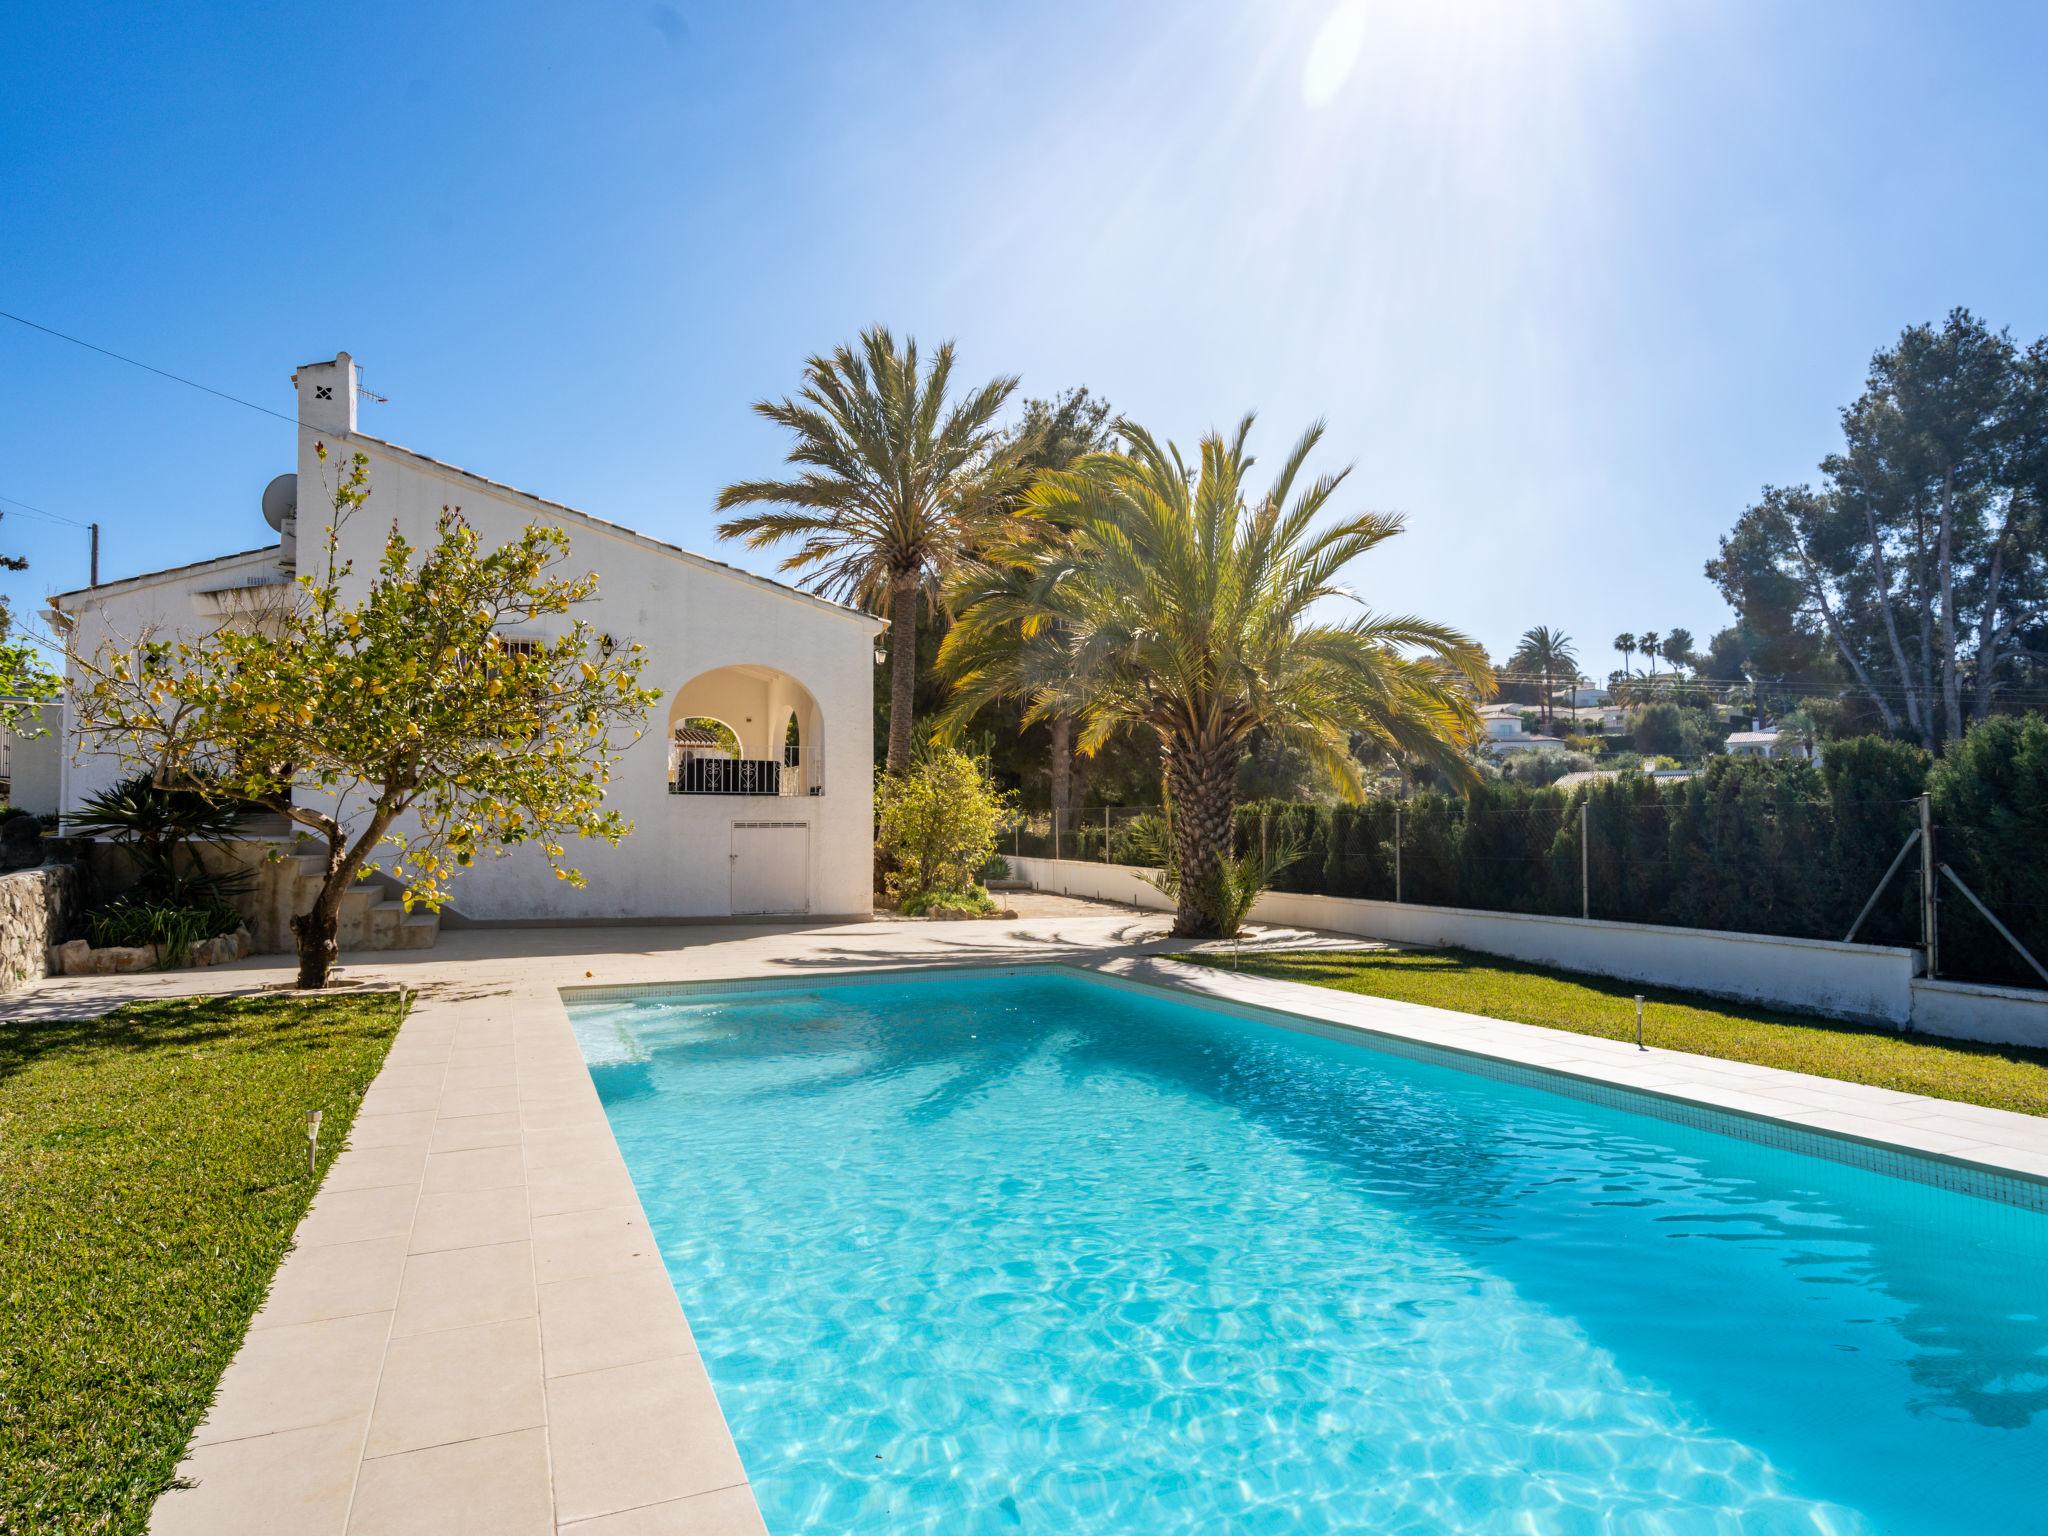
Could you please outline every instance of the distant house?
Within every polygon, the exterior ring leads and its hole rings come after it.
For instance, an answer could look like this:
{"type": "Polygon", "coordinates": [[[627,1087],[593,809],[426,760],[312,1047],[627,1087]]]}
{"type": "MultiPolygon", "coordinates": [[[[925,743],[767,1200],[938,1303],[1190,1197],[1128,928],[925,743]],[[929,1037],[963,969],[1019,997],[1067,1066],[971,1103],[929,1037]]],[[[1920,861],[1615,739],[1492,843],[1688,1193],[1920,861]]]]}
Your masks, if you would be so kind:
{"type": "Polygon", "coordinates": [[[1725,750],[1729,755],[1781,759],[1809,759],[1818,764],[1821,755],[1817,744],[1810,744],[1804,737],[1772,728],[1732,732],[1726,739],[1725,750]]]}
{"type": "Polygon", "coordinates": [[[1487,732],[1487,738],[1482,744],[1482,750],[1494,754],[1508,753],[1545,748],[1562,750],[1566,747],[1562,739],[1552,736],[1531,733],[1526,730],[1522,718],[1525,707],[1511,704],[1494,704],[1480,707],[1477,712],[1487,732]]]}
{"type": "Polygon", "coordinates": [[[1552,697],[1556,706],[1577,709],[1593,706],[1606,706],[1612,701],[1612,692],[1608,688],[1590,685],[1561,690],[1552,697]]]}
{"type": "Polygon", "coordinates": [[[52,815],[59,809],[59,747],[62,723],[60,706],[52,702],[36,707],[42,726],[39,734],[20,735],[0,725],[0,801],[38,815],[52,815]]]}

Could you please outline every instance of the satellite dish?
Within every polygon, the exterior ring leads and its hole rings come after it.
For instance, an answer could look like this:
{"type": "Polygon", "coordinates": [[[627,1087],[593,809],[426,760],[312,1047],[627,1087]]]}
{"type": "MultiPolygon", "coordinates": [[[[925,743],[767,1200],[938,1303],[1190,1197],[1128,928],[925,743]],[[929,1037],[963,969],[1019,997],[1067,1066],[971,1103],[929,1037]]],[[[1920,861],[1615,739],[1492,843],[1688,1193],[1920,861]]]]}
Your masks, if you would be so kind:
{"type": "Polygon", "coordinates": [[[295,516],[297,495],[296,473],[284,473],[275,477],[264,489],[261,500],[262,514],[271,528],[281,532],[285,520],[295,516]]]}

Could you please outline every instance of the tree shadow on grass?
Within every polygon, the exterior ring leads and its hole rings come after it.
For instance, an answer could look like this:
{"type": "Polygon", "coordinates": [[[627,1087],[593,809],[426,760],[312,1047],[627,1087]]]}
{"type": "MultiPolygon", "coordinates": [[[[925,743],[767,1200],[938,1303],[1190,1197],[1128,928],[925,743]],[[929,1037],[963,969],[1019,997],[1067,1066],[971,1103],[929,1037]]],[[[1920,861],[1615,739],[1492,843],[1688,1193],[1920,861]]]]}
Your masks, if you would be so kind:
{"type": "Polygon", "coordinates": [[[97,1016],[43,1018],[19,1015],[0,1020],[0,1083],[49,1060],[66,1056],[85,1057],[202,1048],[230,1041],[254,1052],[298,1052],[331,1050],[364,1033],[383,1029],[367,1011],[353,1020],[341,1011],[329,1011],[313,1029],[293,1029],[289,1010],[345,1001],[370,1001],[370,994],[301,1000],[272,993],[241,994],[131,1001],[97,1016]]]}

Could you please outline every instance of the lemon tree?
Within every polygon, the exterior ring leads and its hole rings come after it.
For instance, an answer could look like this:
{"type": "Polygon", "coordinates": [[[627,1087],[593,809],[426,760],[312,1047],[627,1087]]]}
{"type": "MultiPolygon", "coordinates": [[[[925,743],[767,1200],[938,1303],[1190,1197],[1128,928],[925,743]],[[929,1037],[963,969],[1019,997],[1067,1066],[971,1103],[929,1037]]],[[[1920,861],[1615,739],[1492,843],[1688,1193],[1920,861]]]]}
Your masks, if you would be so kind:
{"type": "Polygon", "coordinates": [[[641,686],[643,648],[601,636],[573,611],[596,597],[597,576],[564,572],[570,543],[562,529],[531,523],[506,545],[487,549],[457,508],[444,508],[431,543],[417,547],[393,527],[368,586],[350,591],[351,567],[340,558],[339,531],[370,497],[367,456],[355,453],[340,469],[322,559],[269,608],[245,611],[201,637],[155,632],[109,642],[80,667],[72,692],[82,743],[152,770],[161,784],[264,806],[306,829],[325,851],[324,879],[310,908],[293,916],[301,989],[325,986],[335,959],[341,900],[354,881],[382,868],[402,883],[408,907],[439,908],[454,874],[482,857],[536,847],[561,879],[582,885],[581,872],[563,862],[570,837],[619,842],[631,825],[603,802],[619,752],[629,746],[657,693],[641,686]],[[552,639],[507,644],[507,629],[554,629],[552,639]]]}

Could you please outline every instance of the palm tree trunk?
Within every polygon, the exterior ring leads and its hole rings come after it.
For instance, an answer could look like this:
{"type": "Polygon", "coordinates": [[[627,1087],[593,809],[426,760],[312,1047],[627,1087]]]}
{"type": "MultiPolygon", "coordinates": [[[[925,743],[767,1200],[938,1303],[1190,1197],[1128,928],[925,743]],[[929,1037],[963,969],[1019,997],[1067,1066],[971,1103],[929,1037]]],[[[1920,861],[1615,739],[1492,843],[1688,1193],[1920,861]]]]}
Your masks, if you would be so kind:
{"type": "Polygon", "coordinates": [[[1072,720],[1066,716],[1056,716],[1049,723],[1051,741],[1049,757],[1051,807],[1056,814],[1064,815],[1071,810],[1073,777],[1072,720]]]}
{"type": "Polygon", "coordinates": [[[912,750],[916,652],[916,578],[914,574],[897,577],[893,583],[889,638],[891,685],[886,771],[893,776],[908,770],[912,750]]]}
{"type": "Polygon", "coordinates": [[[1221,856],[1228,852],[1232,835],[1239,751],[1236,745],[1171,742],[1166,751],[1166,777],[1174,808],[1172,828],[1180,876],[1173,936],[1187,938],[1207,938],[1219,936],[1223,927],[1209,904],[1221,856]]]}

